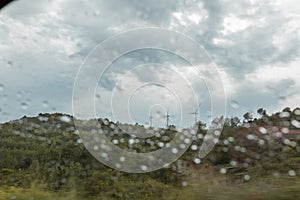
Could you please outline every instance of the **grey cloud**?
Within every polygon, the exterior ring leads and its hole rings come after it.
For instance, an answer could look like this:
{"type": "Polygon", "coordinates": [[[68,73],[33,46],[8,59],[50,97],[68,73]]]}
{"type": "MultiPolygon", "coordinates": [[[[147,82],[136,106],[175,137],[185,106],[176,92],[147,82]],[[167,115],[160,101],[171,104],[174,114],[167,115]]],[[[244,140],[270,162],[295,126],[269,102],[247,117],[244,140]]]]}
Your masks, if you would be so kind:
{"type": "Polygon", "coordinates": [[[277,35],[281,35],[283,31],[282,28],[290,19],[276,9],[270,2],[259,5],[252,5],[248,2],[240,1],[234,3],[221,1],[204,1],[204,7],[209,14],[207,20],[201,23],[200,25],[191,27],[188,31],[189,34],[195,36],[196,40],[207,49],[207,50],[220,67],[224,68],[233,76],[238,79],[243,78],[245,74],[253,71],[260,66],[281,61],[285,62],[289,62],[299,55],[299,43],[300,39],[295,34],[291,34],[292,37],[287,37],[284,42],[289,46],[281,52],[280,48],[273,43],[273,37],[277,35]],[[230,14],[233,14],[242,19],[250,20],[254,24],[244,30],[228,35],[224,35],[220,32],[223,28],[223,19],[230,14]],[[214,38],[229,40],[234,44],[231,45],[223,46],[212,43],[214,38]],[[267,24],[261,25],[257,24],[259,19],[265,18],[267,24]],[[246,12],[250,7],[256,10],[254,13],[248,14],[246,12]],[[199,33],[195,32],[197,29],[199,33]]]}
{"type": "MultiPolygon", "coordinates": [[[[290,27],[286,25],[293,19],[280,11],[268,1],[253,5],[248,1],[204,1],[144,0],[140,1],[136,0],[84,1],[65,0],[56,5],[51,1],[31,1],[21,0],[12,4],[1,12],[2,17],[15,20],[18,24],[7,24],[11,21],[0,22],[0,35],[2,40],[0,46],[1,58],[0,62],[1,72],[1,84],[5,84],[9,98],[13,98],[13,94],[23,89],[22,82],[27,81],[26,86],[32,90],[32,105],[39,104],[42,96],[52,102],[54,106],[62,111],[66,112],[71,99],[70,88],[61,86],[72,85],[75,75],[84,57],[98,44],[110,36],[130,29],[150,26],[166,28],[183,32],[195,39],[206,49],[220,68],[224,69],[235,80],[242,80],[244,76],[260,67],[279,62],[284,62],[288,63],[299,56],[299,25],[296,23],[290,32],[286,31],[290,27]],[[240,31],[226,35],[222,33],[224,18],[232,13],[241,19],[250,21],[252,25],[240,31]],[[206,13],[207,17],[198,24],[181,25],[174,20],[173,12],[181,12],[185,15],[206,13]],[[66,42],[74,48],[69,52],[63,49],[67,44],[52,44],[51,39],[61,39],[57,42],[66,42]],[[214,44],[215,38],[231,41],[230,44],[214,44]],[[8,61],[13,61],[12,69],[7,69],[8,61]],[[280,43],[274,44],[273,37],[279,37],[280,43]],[[265,23],[259,24],[259,20],[265,17],[265,23]],[[21,66],[16,74],[14,70],[16,66],[21,66]],[[247,13],[248,9],[253,9],[253,13],[247,13]],[[36,88],[34,84],[39,84],[41,88],[36,88]],[[45,86],[48,91],[42,91],[45,86]],[[54,98],[59,95],[61,99],[54,98]],[[172,23],[177,24],[173,28],[172,23]],[[61,76],[62,72],[67,76],[61,76]]],[[[184,61],[165,53],[146,50],[125,55],[114,63],[112,67],[103,78],[103,84],[105,88],[111,90],[116,82],[111,72],[121,74],[138,65],[147,62],[152,62],[164,64],[172,64],[177,66],[186,65],[184,61]]],[[[246,84],[232,97],[238,101],[251,107],[256,107],[260,104],[268,105],[270,101],[274,108],[278,99],[272,90],[266,93],[262,93],[255,88],[246,84]]],[[[278,88],[290,88],[295,86],[293,80],[285,80],[273,85],[278,88]]],[[[152,76],[141,71],[135,75],[141,80],[156,80],[152,76]]],[[[10,111],[12,119],[22,111],[13,109],[15,101],[11,101],[10,111]]],[[[10,102],[0,102],[2,107],[10,102]]],[[[41,108],[32,108],[32,113],[41,108]]],[[[162,41],[169,38],[161,38],[162,41]]],[[[200,85],[198,91],[202,91],[200,85]]],[[[130,45],[130,41],[125,45],[130,45]]]]}

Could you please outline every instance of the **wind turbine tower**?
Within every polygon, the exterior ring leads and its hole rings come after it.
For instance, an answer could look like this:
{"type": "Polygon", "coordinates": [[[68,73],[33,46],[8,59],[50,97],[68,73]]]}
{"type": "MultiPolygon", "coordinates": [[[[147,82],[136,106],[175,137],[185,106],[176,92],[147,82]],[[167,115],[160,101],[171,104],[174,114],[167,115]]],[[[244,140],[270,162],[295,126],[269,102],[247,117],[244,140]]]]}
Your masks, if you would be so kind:
{"type": "Polygon", "coordinates": [[[149,124],[151,128],[153,124],[153,116],[150,115],[149,118],[149,124]]]}
{"type": "Polygon", "coordinates": [[[188,114],[193,114],[195,118],[195,124],[197,124],[197,119],[199,112],[198,112],[201,105],[200,103],[199,105],[195,111],[191,113],[188,114]]]}
{"type": "Polygon", "coordinates": [[[167,113],[165,117],[166,117],[166,127],[169,127],[169,120],[170,116],[169,113],[169,109],[168,107],[167,113]]]}

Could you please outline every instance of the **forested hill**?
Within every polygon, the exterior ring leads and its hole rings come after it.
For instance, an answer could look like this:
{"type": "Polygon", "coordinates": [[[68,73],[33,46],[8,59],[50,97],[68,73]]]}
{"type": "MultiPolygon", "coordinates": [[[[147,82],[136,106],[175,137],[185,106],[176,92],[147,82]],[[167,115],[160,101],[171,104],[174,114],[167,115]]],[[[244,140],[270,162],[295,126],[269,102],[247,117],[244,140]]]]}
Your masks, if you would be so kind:
{"type": "MultiPolygon", "coordinates": [[[[287,175],[296,178],[300,172],[300,140],[296,139],[300,126],[300,109],[287,109],[269,116],[263,109],[258,110],[261,117],[254,120],[250,113],[246,113],[243,119],[234,118],[226,119],[222,134],[217,145],[209,155],[203,159],[197,158],[199,147],[202,143],[207,129],[203,123],[199,122],[199,129],[190,148],[182,157],[167,168],[144,174],[128,174],[106,167],[90,155],[83,145],[74,125],[72,116],[61,114],[41,114],[36,117],[27,117],[1,124],[0,129],[0,198],[6,195],[16,192],[18,188],[30,188],[34,185],[40,186],[39,191],[50,192],[74,193],[81,198],[118,199],[144,199],[161,198],[170,193],[175,193],[190,181],[195,184],[193,177],[202,173],[207,174],[213,174],[217,177],[222,176],[234,183],[248,182],[251,177],[271,177],[274,173],[287,175]]],[[[167,129],[154,129],[161,134],[148,138],[135,140],[133,144],[129,142],[131,135],[115,130],[119,127],[131,127],[128,129],[142,131],[150,130],[141,125],[126,125],[112,122],[105,119],[98,119],[101,127],[110,139],[120,141],[116,144],[122,148],[139,152],[149,152],[160,148],[160,144],[169,142],[177,132],[175,127],[171,126],[167,129]]]]}

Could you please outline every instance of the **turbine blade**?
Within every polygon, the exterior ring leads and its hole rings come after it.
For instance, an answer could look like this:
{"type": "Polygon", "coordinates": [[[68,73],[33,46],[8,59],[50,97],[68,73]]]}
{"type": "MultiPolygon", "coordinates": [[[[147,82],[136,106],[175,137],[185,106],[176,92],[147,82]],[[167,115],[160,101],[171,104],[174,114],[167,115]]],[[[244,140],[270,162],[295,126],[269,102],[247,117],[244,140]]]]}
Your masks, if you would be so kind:
{"type": "Polygon", "coordinates": [[[195,113],[197,113],[201,105],[201,103],[200,103],[195,111],[195,113]]]}

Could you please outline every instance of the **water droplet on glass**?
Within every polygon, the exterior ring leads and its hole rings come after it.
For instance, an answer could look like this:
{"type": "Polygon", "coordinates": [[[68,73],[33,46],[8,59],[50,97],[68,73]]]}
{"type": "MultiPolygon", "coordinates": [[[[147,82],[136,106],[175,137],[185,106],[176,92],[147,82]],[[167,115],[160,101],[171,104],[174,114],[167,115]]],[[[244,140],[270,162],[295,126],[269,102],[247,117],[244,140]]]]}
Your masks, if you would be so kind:
{"type": "Polygon", "coordinates": [[[68,123],[71,122],[71,118],[67,116],[62,116],[58,119],[60,119],[60,121],[68,123]]]}
{"type": "Polygon", "coordinates": [[[195,158],[194,161],[195,164],[200,164],[201,162],[202,161],[198,158],[195,158]]]}
{"type": "Polygon", "coordinates": [[[6,87],[2,84],[0,84],[0,91],[3,91],[5,88],[6,87]]]}
{"type": "Polygon", "coordinates": [[[96,96],[95,94],[96,100],[100,100],[101,98],[100,94],[96,94],[96,96]]]}
{"type": "Polygon", "coordinates": [[[285,134],[289,133],[289,129],[285,127],[281,129],[281,132],[285,134]]]}
{"type": "Polygon", "coordinates": [[[196,150],[198,149],[197,145],[193,145],[192,144],[191,149],[195,151],[196,150]]]}
{"type": "Polygon", "coordinates": [[[273,175],[275,178],[279,178],[280,177],[280,173],[278,172],[274,172],[273,175]]]}
{"type": "Polygon", "coordinates": [[[244,175],[244,180],[248,181],[248,179],[249,181],[251,177],[249,176],[251,175],[244,175]]]}
{"type": "Polygon", "coordinates": [[[173,148],[172,151],[172,153],[176,154],[177,152],[178,154],[178,149],[177,148],[173,148]]]}
{"type": "Polygon", "coordinates": [[[279,117],[284,118],[291,116],[290,115],[290,113],[285,111],[283,113],[282,111],[279,115],[279,117]]]}
{"type": "Polygon", "coordinates": [[[300,128],[300,122],[296,120],[292,120],[291,123],[294,127],[299,128],[300,128]]]}
{"type": "Polygon", "coordinates": [[[221,168],[220,171],[221,174],[226,174],[227,173],[227,169],[223,168],[221,168]]]}
{"type": "Polygon", "coordinates": [[[197,138],[200,139],[202,139],[204,137],[203,134],[197,134],[197,138]]]}
{"type": "Polygon", "coordinates": [[[77,139],[77,141],[75,141],[79,144],[83,142],[82,141],[81,139],[77,139]]]}
{"type": "Polygon", "coordinates": [[[242,147],[241,150],[242,153],[245,153],[247,151],[245,147],[242,147]]]}
{"type": "Polygon", "coordinates": [[[128,140],[129,144],[131,144],[131,145],[135,143],[135,140],[131,138],[130,140],[129,138],[129,142],[128,140]]]}
{"type": "Polygon", "coordinates": [[[9,61],[7,62],[8,68],[11,68],[13,66],[13,62],[11,61],[9,61]]]}
{"type": "Polygon", "coordinates": [[[223,142],[224,145],[229,145],[230,144],[228,140],[226,138],[223,142]]]}
{"type": "Polygon", "coordinates": [[[26,102],[22,102],[21,104],[21,108],[25,110],[28,108],[28,104],[26,102]]]}
{"type": "Polygon", "coordinates": [[[236,166],[238,163],[235,161],[231,161],[230,164],[232,166],[236,166]]]}
{"type": "Polygon", "coordinates": [[[223,149],[223,152],[228,152],[229,150],[229,148],[227,147],[223,147],[222,151],[223,149]]]}
{"type": "Polygon", "coordinates": [[[118,144],[120,142],[116,139],[115,138],[112,142],[114,143],[112,144],[118,144]]]}
{"type": "Polygon", "coordinates": [[[237,109],[239,108],[239,105],[237,101],[232,100],[230,105],[231,105],[232,108],[237,109]]]}
{"type": "Polygon", "coordinates": [[[189,138],[185,138],[184,141],[184,143],[189,144],[191,140],[189,138]]]}
{"type": "Polygon", "coordinates": [[[182,184],[183,187],[185,187],[189,184],[185,181],[183,181],[182,184]]]}
{"type": "Polygon", "coordinates": [[[288,139],[284,139],[284,144],[286,145],[290,145],[291,141],[288,139]]]}
{"type": "Polygon", "coordinates": [[[232,137],[228,137],[227,141],[228,140],[230,142],[234,142],[236,140],[232,137]]]}
{"type": "Polygon", "coordinates": [[[42,102],[43,107],[47,108],[49,105],[48,100],[47,102],[46,100],[42,102]]]}
{"type": "Polygon", "coordinates": [[[145,171],[149,168],[145,165],[141,165],[141,169],[144,171],[145,171]]]}
{"type": "Polygon", "coordinates": [[[265,141],[261,139],[259,139],[258,143],[260,144],[258,145],[262,145],[261,146],[265,144],[265,141]]]}
{"type": "Polygon", "coordinates": [[[237,145],[238,146],[236,146],[233,148],[237,151],[240,151],[241,149],[241,147],[237,145]]]}
{"type": "Polygon", "coordinates": [[[123,162],[125,161],[125,157],[121,156],[123,157],[120,157],[120,161],[123,162]]]}
{"type": "Polygon", "coordinates": [[[159,142],[158,145],[161,149],[162,148],[164,147],[164,143],[163,142],[159,142]]]}
{"type": "Polygon", "coordinates": [[[93,148],[95,151],[99,150],[99,148],[96,144],[93,148]]]}
{"type": "Polygon", "coordinates": [[[266,134],[267,133],[267,129],[263,127],[259,127],[259,132],[263,134],[266,134]]]}
{"type": "Polygon", "coordinates": [[[293,170],[289,170],[288,173],[290,176],[296,176],[296,172],[293,170]]]}

